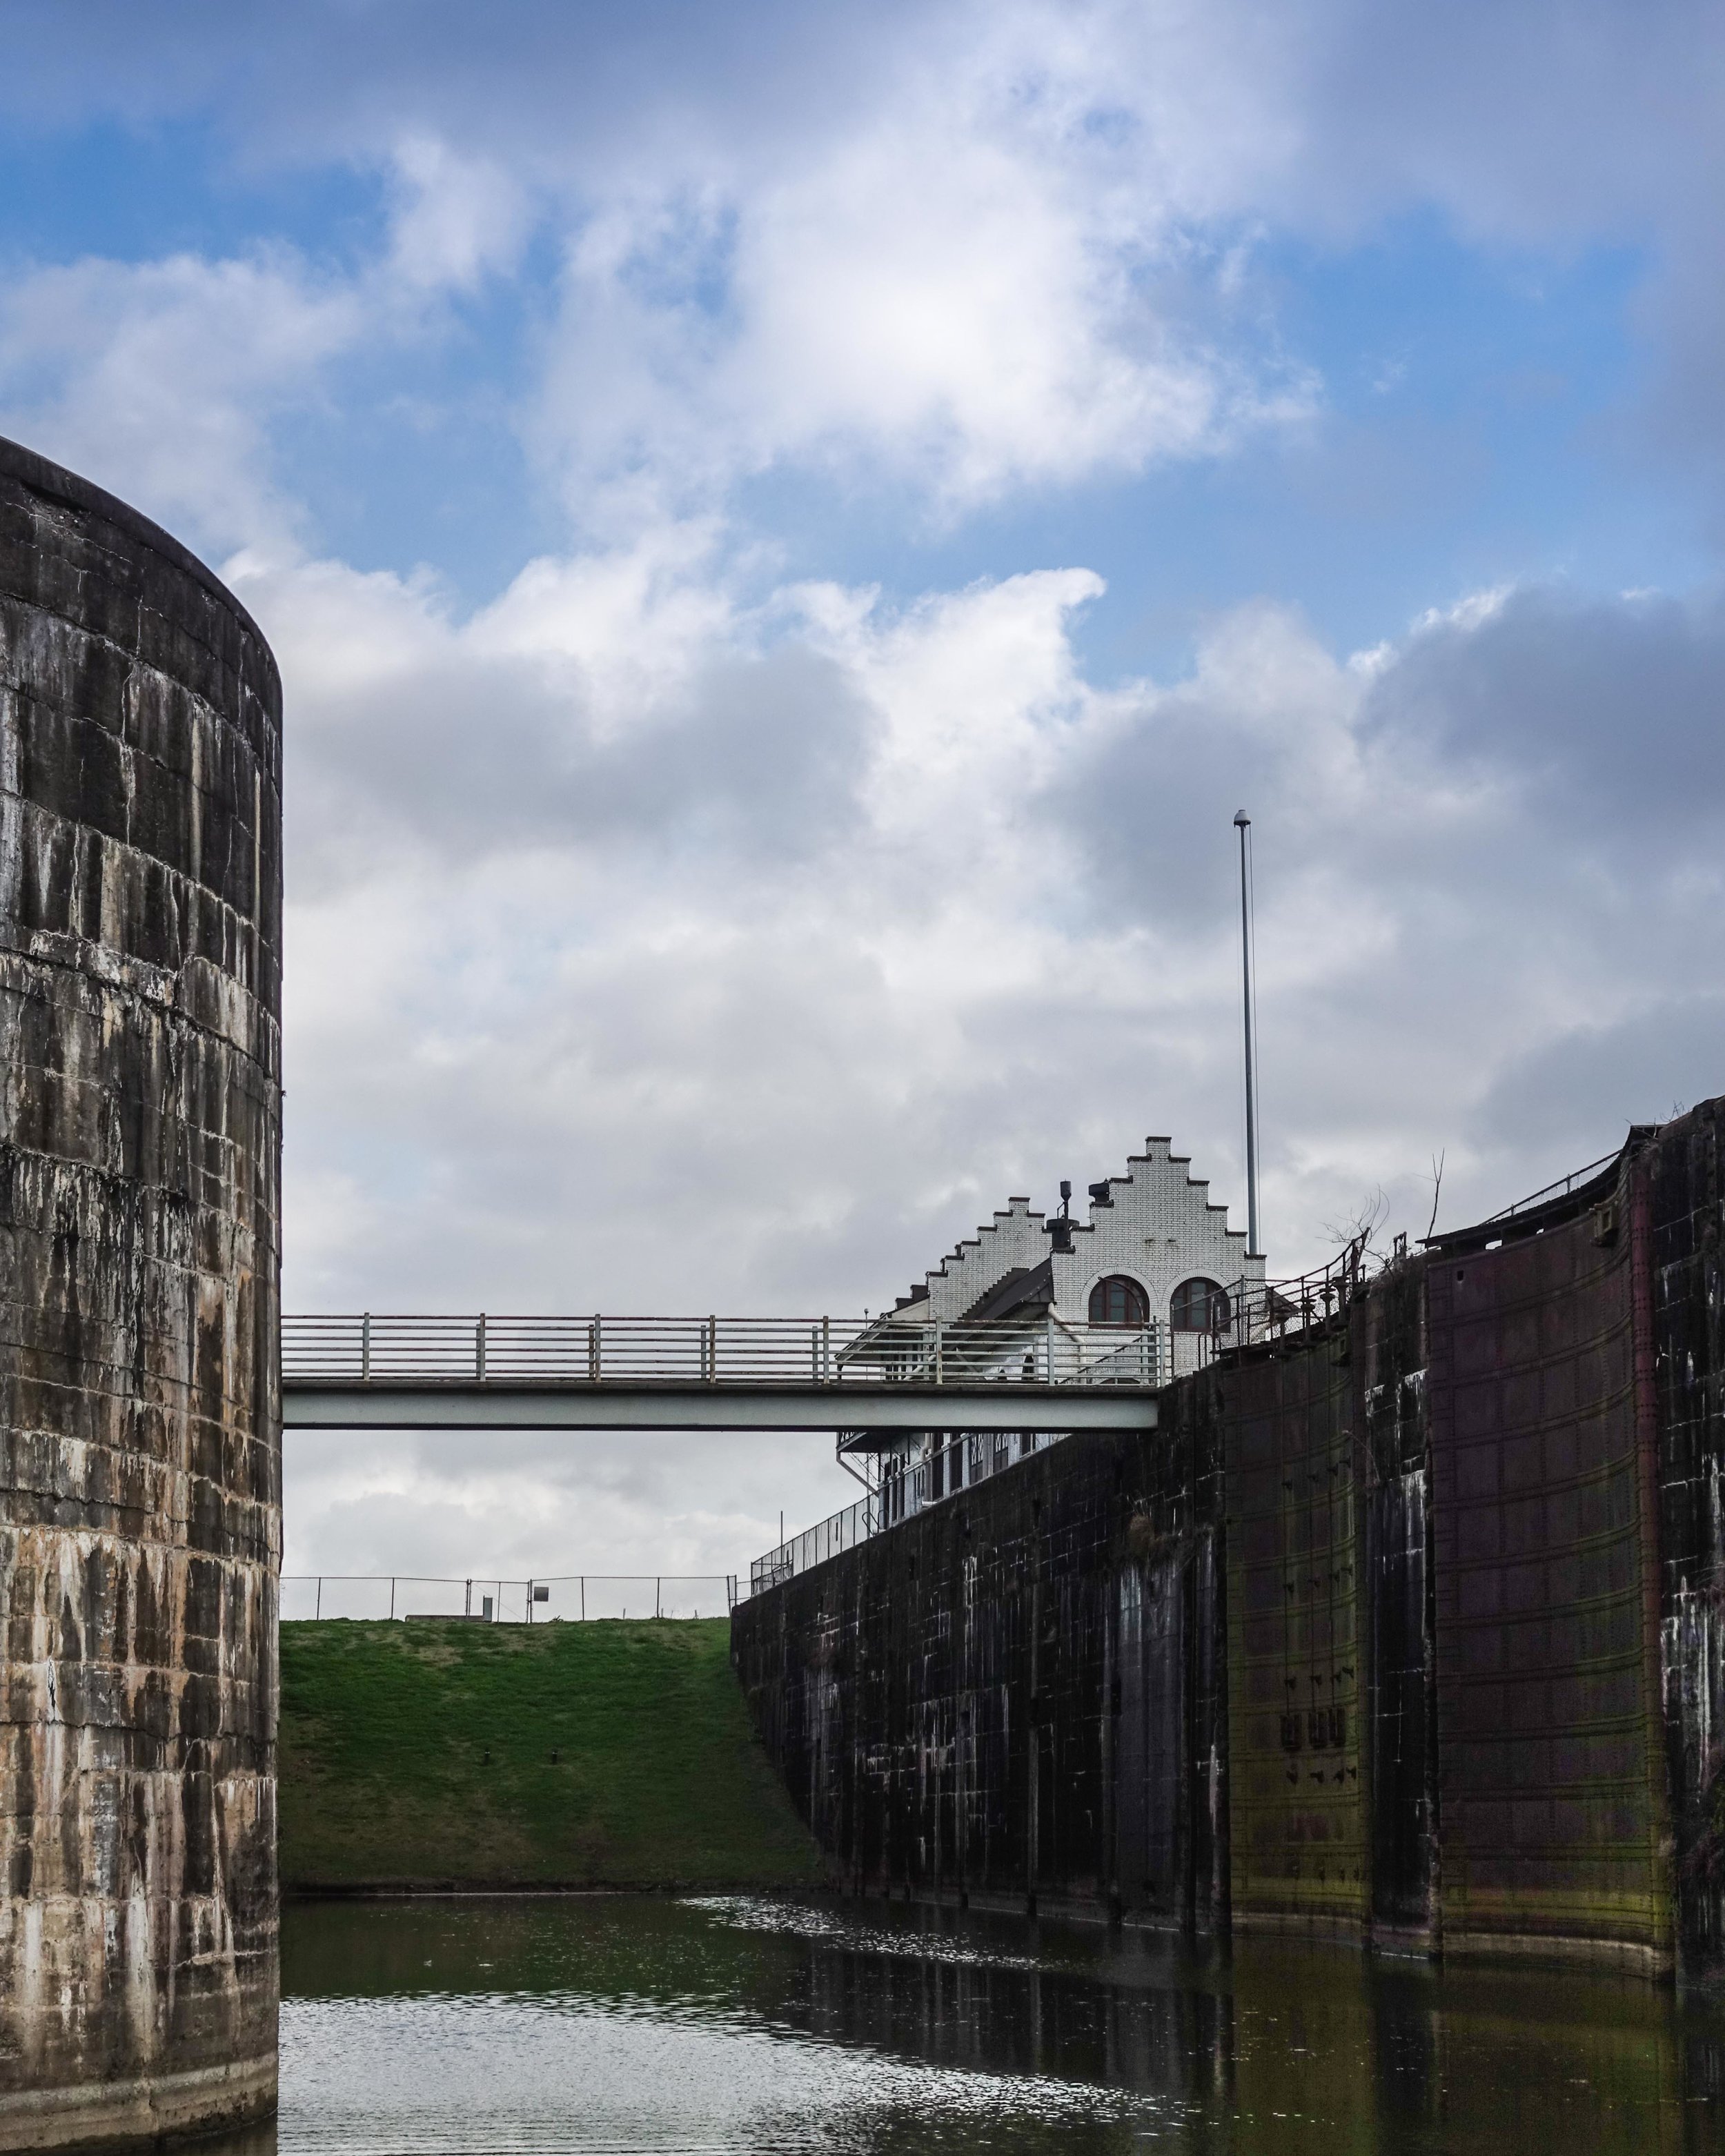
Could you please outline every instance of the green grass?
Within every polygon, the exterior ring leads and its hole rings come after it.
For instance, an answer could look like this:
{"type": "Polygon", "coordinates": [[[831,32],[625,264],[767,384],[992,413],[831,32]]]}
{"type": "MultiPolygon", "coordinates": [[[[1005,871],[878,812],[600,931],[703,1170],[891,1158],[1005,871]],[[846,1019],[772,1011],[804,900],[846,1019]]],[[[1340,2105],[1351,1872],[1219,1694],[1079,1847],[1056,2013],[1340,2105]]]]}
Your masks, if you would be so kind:
{"type": "Polygon", "coordinates": [[[819,1881],[819,1857],[753,1736],[730,1663],[727,1621],[598,1621],[530,1627],[455,1623],[290,1622],[280,1627],[281,1704],[279,1794],[281,1876],[285,1887],[796,1887],[819,1881]]]}

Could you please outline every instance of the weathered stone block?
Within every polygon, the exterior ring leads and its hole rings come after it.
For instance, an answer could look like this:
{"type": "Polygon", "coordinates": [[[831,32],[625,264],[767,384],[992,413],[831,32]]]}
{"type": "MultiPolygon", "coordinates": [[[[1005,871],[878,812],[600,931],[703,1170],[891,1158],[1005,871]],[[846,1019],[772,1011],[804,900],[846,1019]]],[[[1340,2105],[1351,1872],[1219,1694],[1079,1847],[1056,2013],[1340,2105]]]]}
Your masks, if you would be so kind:
{"type": "Polygon", "coordinates": [[[280,792],[280,684],[267,645],[239,603],[174,541],[114,499],[14,445],[0,443],[0,2148],[39,2148],[211,2126],[270,2109],[275,2088],[275,1638],[280,1541],[279,1322],[280,792]]]}

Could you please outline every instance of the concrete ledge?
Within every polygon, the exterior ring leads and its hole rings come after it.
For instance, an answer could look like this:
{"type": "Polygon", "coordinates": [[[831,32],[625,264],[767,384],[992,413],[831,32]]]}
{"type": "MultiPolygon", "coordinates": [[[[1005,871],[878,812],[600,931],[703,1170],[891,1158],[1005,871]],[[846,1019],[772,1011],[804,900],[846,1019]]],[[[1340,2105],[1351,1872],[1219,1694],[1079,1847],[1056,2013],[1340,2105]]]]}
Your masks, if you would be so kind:
{"type": "Polygon", "coordinates": [[[1435,1928],[1430,1925],[1399,1926],[1373,1922],[1368,1933],[1368,1945],[1374,1954],[1397,1958],[1433,1960],[1441,1958],[1440,1940],[1435,1928]]]}
{"type": "Polygon", "coordinates": [[[258,2057],[208,2068],[50,2088],[0,2092],[0,2151],[117,2148],[165,2138],[203,2135],[243,2126],[273,2116],[277,2106],[277,2056],[274,2050],[258,2057]]]}
{"type": "Polygon", "coordinates": [[[1676,1962],[1673,1950],[1645,1942],[1526,1932],[1517,1933],[1464,1930],[1445,1924],[1440,1949],[1443,1959],[1552,1961],[1599,1969],[1615,1969],[1644,1979],[1661,1979],[1675,1975],[1676,1962]]]}
{"type": "Polygon", "coordinates": [[[1363,1917],[1335,1911],[1283,1911],[1250,1909],[1241,1911],[1236,1905],[1231,1912],[1231,1929],[1236,1933],[1279,1937],[1340,1944],[1362,1949],[1370,1944],[1369,1926],[1363,1917]]]}
{"type": "Polygon", "coordinates": [[[1644,1942],[1562,1933],[1457,1928],[1452,1922],[1438,1930],[1378,1925],[1320,1912],[1309,1913],[1235,1910],[1231,1924],[1235,1933],[1331,1943],[1376,1953],[1444,1961],[1558,1962],[1574,1967],[1618,1971],[1645,1979],[1661,1980],[1676,1973],[1673,1951],[1644,1942]]]}

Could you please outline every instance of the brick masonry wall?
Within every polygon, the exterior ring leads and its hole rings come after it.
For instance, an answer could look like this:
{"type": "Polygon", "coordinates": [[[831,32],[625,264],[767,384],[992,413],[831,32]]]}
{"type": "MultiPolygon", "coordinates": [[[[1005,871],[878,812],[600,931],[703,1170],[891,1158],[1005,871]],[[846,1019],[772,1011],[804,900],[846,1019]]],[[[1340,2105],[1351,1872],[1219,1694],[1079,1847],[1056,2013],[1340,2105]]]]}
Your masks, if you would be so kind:
{"type": "Polygon", "coordinates": [[[213,2123],[271,2107],[275,2082],[275,1648],[280,1535],[279,1271],[280,860],[280,688],[273,659],[244,610],[173,541],[110,497],[11,444],[0,444],[0,2147],[38,2147],[213,2123]]]}

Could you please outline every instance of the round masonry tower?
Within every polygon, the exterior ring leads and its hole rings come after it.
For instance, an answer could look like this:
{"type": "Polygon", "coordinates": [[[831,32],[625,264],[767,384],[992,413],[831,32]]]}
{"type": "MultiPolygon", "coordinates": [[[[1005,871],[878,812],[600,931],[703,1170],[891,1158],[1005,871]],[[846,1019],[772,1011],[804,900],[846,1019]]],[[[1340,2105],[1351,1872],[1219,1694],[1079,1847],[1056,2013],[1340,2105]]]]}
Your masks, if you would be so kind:
{"type": "Polygon", "coordinates": [[[0,444],[0,2149],[55,2147],[213,2126],[274,2107],[277,2007],[275,1767],[280,1451],[277,1365],[280,1152],[280,692],[274,658],[246,611],[186,549],[124,504],[13,444],[0,444]]]}

